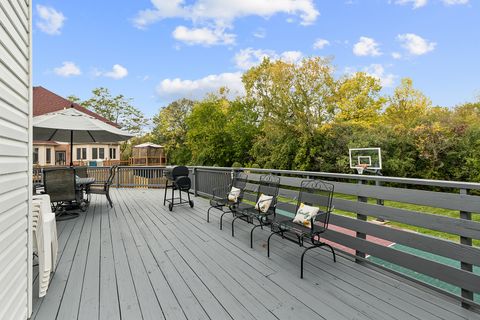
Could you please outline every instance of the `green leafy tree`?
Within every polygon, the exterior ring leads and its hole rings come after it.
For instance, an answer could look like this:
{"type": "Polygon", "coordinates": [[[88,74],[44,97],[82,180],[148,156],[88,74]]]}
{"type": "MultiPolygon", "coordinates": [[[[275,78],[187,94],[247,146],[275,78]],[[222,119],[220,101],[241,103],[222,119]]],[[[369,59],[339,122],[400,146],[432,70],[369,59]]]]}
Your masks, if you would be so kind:
{"type": "Polygon", "coordinates": [[[282,61],[271,61],[265,58],[259,66],[251,68],[244,74],[243,79],[248,99],[256,102],[260,123],[260,132],[252,149],[252,154],[258,164],[266,167],[284,169],[312,169],[315,165],[318,150],[314,144],[316,133],[320,126],[333,118],[335,108],[334,103],[335,81],[333,75],[333,68],[328,60],[317,57],[303,60],[300,64],[287,63],[282,61]]]}
{"type": "Polygon", "coordinates": [[[143,112],[132,105],[132,100],[122,95],[112,96],[107,88],[100,87],[93,90],[92,91],[93,96],[87,100],[81,102],[81,105],[94,112],[119,125],[123,129],[137,135],[141,135],[148,123],[148,120],[143,113],[143,112]]]}
{"type": "Polygon", "coordinates": [[[212,165],[225,166],[231,163],[230,157],[232,146],[230,138],[225,131],[225,124],[227,120],[226,111],[229,101],[219,97],[212,95],[202,101],[195,104],[190,115],[186,120],[188,128],[186,143],[191,153],[191,163],[198,165],[212,165]]]}
{"type": "Polygon", "coordinates": [[[187,126],[186,120],[190,115],[194,105],[194,101],[187,99],[180,99],[171,103],[166,107],[161,109],[157,115],[153,119],[154,126],[152,133],[154,141],[163,145],[164,145],[169,163],[180,165],[189,163],[191,159],[191,154],[190,149],[186,146],[187,126]]]}
{"type": "Polygon", "coordinates": [[[384,106],[386,99],[380,95],[381,87],[379,80],[362,72],[357,73],[339,80],[337,85],[335,101],[336,107],[335,122],[349,122],[353,124],[359,124],[363,126],[369,127],[376,124],[379,120],[380,114],[384,106]]]}

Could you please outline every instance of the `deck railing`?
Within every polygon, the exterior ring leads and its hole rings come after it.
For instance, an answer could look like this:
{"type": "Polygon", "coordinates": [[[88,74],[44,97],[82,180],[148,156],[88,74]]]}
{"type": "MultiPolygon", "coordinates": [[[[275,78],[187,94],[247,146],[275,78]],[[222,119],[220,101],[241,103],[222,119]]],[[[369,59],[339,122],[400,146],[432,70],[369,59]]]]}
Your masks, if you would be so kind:
{"type": "MultiPolygon", "coordinates": [[[[281,176],[280,201],[277,208],[279,213],[295,211],[295,201],[301,181],[305,179],[322,179],[330,181],[336,187],[333,203],[336,209],[329,222],[336,228],[331,228],[323,235],[326,239],[346,248],[353,249],[353,254],[344,249],[343,254],[352,256],[358,263],[369,263],[430,287],[458,300],[466,307],[471,306],[479,307],[480,285],[480,183],[473,183],[349,174],[261,169],[204,167],[190,167],[190,176],[192,180],[192,188],[195,195],[211,196],[213,188],[228,185],[237,171],[247,172],[249,181],[248,188],[254,189],[262,174],[271,174],[281,176]],[[419,274],[429,278],[428,284],[408,275],[419,274]],[[402,246],[409,250],[401,250],[393,246],[386,246],[380,240],[402,246]],[[385,220],[394,227],[377,222],[385,220]],[[450,286],[450,292],[438,288],[450,286]]],[[[141,167],[119,166],[112,186],[117,187],[150,188],[160,188],[165,186],[164,167],[141,167]]],[[[106,181],[110,167],[89,167],[88,174],[98,181],[106,181]]],[[[34,174],[37,180],[41,175],[38,170],[34,174]]]]}
{"type": "Polygon", "coordinates": [[[325,235],[326,239],[344,247],[355,250],[353,255],[347,252],[358,262],[368,262],[402,276],[418,273],[430,278],[427,284],[417,279],[422,277],[408,277],[413,281],[421,283],[461,301],[463,306],[479,306],[480,290],[480,272],[474,273],[474,268],[480,268],[480,246],[472,241],[480,239],[480,183],[473,183],[348,174],[243,168],[191,167],[195,194],[211,196],[213,187],[229,184],[235,171],[243,171],[247,173],[251,184],[247,187],[254,188],[262,174],[271,174],[281,176],[280,202],[278,206],[279,212],[286,211],[291,213],[295,211],[295,200],[301,181],[305,179],[321,179],[328,180],[335,185],[335,196],[334,200],[335,212],[331,217],[330,223],[338,228],[330,228],[325,235]],[[397,244],[409,250],[400,250],[382,243],[379,239],[385,242],[397,244]],[[397,226],[391,227],[377,221],[387,220],[397,226]],[[456,290],[446,291],[438,288],[447,285],[456,290]]]}

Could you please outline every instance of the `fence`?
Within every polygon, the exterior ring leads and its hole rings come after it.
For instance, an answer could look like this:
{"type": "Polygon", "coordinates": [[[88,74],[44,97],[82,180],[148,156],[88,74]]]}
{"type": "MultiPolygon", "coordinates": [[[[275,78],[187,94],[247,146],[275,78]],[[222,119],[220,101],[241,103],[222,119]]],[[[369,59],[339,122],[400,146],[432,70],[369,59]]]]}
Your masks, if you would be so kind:
{"type": "MultiPolygon", "coordinates": [[[[480,275],[474,273],[474,267],[480,268],[480,248],[473,245],[473,240],[480,240],[480,184],[474,183],[361,175],[262,169],[242,169],[207,167],[190,167],[190,175],[193,183],[192,188],[196,195],[210,196],[214,187],[229,185],[236,171],[245,171],[248,175],[250,188],[255,188],[261,174],[272,174],[281,176],[280,201],[277,208],[291,213],[296,209],[292,202],[296,197],[301,181],[305,179],[321,179],[328,180],[335,185],[335,196],[333,202],[336,213],[332,214],[330,224],[352,232],[344,232],[331,227],[325,234],[325,239],[354,250],[353,257],[359,262],[375,263],[370,257],[425,275],[461,289],[459,295],[442,292],[460,300],[465,307],[471,305],[480,306],[474,299],[474,294],[480,294],[480,275]],[[404,230],[420,228],[424,231],[438,232],[458,239],[458,243],[441,237],[404,230]],[[409,251],[403,251],[380,244],[373,239],[381,239],[413,249],[409,251]],[[402,228],[395,228],[371,222],[373,218],[401,224],[402,228]],[[454,261],[454,266],[431,257],[436,256],[454,261]],[[436,210],[443,210],[449,213],[445,215],[435,214],[436,210]]],[[[165,184],[163,167],[141,167],[119,166],[112,186],[117,187],[150,188],[161,188],[165,184]]],[[[88,167],[88,174],[100,182],[107,180],[109,167],[88,167]]],[[[34,168],[34,177],[35,181],[41,181],[41,169],[34,168]]],[[[394,271],[399,275],[405,276],[405,273],[394,271]]]]}
{"type": "MultiPolygon", "coordinates": [[[[165,185],[165,180],[163,172],[165,167],[125,166],[119,166],[116,171],[112,186],[113,187],[140,188],[163,188],[165,185]]],[[[87,171],[89,176],[95,178],[96,183],[102,183],[107,181],[110,173],[110,167],[103,166],[105,167],[88,167],[87,171]]],[[[35,167],[33,170],[33,180],[34,184],[42,184],[43,178],[43,168],[39,167],[35,167]]],[[[50,169],[55,167],[47,167],[50,169]]]]}
{"type": "MultiPolygon", "coordinates": [[[[353,257],[359,262],[383,261],[425,275],[461,289],[459,296],[442,290],[442,292],[460,300],[465,307],[471,305],[480,306],[474,300],[474,293],[480,293],[480,275],[473,272],[474,267],[480,267],[480,248],[472,245],[472,239],[480,239],[480,196],[476,195],[480,189],[480,184],[474,183],[442,181],[375,176],[261,169],[245,169],[192,167],[195,193],[202,195],[211,195],[213,187],[228,184],[231,180],[232,173],[236,171],[246,171],[253,188],[262,174],[272,174],[281,176],[280,202],[278,206],[279,211],[295,212],[295,205],[290,201],[296,198],[301,181],[305,179],[321,179],[328,180],[335,185],[334,210],[343,214],[333,214],[330,221],[332,225],[354,232],[343,232],[337,228],[330,228],[324,236],[327,240],[355,250],[353,257]],[[438,237],[406,230],[407,227],[457,236],[458,243],[438,237]],[[380,244],[376,239],[381,239],[410,248],[412,250],[403,251],[380,244]],[[405,228],[394,228],[373,222],[376,218],[402,224],[405,228]],[[450,259],[458,265],[449,265],[441,259],[433,259],[432,256],[450,259]],[[450,215],[442,215],[433,213],[440,208],[449,211],[450,215]],[[477,215],[474,220],[471,215],[477,215]]],[[[404,272],[397,272],[398,275],[405,276],[404,272]]]]}

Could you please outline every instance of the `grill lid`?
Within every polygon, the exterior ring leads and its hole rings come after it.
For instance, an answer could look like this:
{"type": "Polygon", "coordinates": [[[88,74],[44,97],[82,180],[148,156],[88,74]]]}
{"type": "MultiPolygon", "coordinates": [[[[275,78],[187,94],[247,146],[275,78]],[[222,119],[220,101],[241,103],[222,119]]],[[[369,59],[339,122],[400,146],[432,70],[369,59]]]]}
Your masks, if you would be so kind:
{"type": "Polygon", "coordinates": [[[189,174],[189,170],[187,167],[183,166],[170,166],[172,167],[167,167],[164,169],[165,175],[166,178],[170,180],[175,180],[179,177],[184,176],[188,176],[189,174]]]}

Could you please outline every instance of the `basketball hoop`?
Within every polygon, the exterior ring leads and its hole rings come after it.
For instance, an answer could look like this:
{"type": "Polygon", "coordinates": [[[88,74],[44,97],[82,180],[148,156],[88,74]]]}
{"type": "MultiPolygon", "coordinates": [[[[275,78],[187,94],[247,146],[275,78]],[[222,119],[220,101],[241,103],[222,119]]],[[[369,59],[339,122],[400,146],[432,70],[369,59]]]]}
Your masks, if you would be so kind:
{"type": "Polygon", "coordinates": [[[366,170],[367,169],[369,165],[365,163],[363,164],[359,164],[354,168],[356,169],[358,174],[363,174],[364,170],[366,170]]]}

